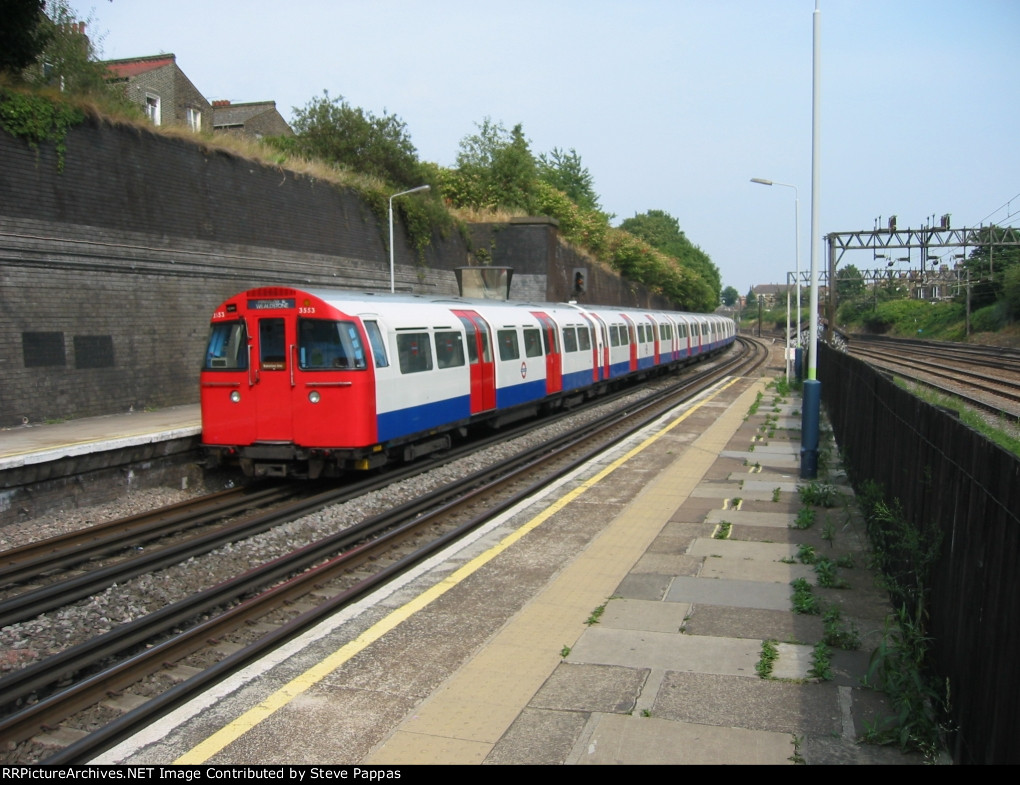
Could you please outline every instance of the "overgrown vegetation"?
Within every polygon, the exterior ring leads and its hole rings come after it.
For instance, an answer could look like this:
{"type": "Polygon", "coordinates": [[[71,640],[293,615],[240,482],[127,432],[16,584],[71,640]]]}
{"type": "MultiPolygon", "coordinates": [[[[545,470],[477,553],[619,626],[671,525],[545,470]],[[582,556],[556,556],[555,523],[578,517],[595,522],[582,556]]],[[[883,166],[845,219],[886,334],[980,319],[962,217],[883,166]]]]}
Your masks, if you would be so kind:
{"type": "Polygon", "coordinates": [[[940,750],[944,716],[948,716],[949,692],[929,663],[930,641],[927,636],[927,600],[934,564],[941,546],[941,536],[934,526],[915,525],[906,519],[897,500],[888,500],[882,488],[870,481],[865,483],[858,495],[877,562],[896,611],[896,617],[888,622],[881,642],[872,655],[866,683],[888,695],[895,709],[894,713],[868,729],[866,739],[874,743],[895,744],[906,751],[918,751],[932,758],[940,750]]]}

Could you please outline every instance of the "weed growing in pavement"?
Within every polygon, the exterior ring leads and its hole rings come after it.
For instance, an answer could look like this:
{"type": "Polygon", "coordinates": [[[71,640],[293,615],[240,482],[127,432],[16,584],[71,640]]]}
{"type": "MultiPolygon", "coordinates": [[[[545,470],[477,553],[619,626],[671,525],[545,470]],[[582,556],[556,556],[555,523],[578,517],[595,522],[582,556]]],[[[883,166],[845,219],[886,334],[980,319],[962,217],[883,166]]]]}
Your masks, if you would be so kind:
{"type": "Polygon", "coordinates": [[[599,623],[599,619],[604,613],[607,603],[603,603],[603,604],[594,609],[586,621],[585,624],[589,626],[599,623]]]}
{"type": "Polygon", "coordinates": [[[797,557],[802,564],[808,565],[813,564],[817,561],[817,555],[813,546],[806,544],[801,544],[798,546],[797,557]]]}
{"type": "Polygon", "coordinates": [[[721,521],[713,534],[713,538],[718,539],[728,539],[730,535],[732,527],[731,523],[727,521],[721,521]]]}
{"type": "Polygon", "coordinates": [[[779,502],[780,498],[781,490],[780,486],[773,489],[772,496],[772,501],[775,503],[779,502]]]}
{"type": "Polygon", "coordinates": [[[801,746],[803,742],[803,737],[797,736],[793,736],[794,753],[787,759],[796,764],[804,764],[807,762],[800,751],[801,746]]]}
{"type": "Polygon", "coordinates": [[[777,640],[763,640],[761,648],[761,654],[758,662],[756,665],[756,670],[760,678],[765,679],[770,678],[775,662],[778,658],[777,640]]]}
{"type": "Polygon", "coordinates": [[[838,607],[832,606],[823,613],[823,622],[824,628],[823,641],[831,647],[843,650],[850,651],[859,649],[861,642],[859,632],[853,622],[844,622],[841,611],[838,607]]]}
{"type": "Polygon", "coordinates": [[[791,582],[794,590],[792,601],[794,612],[803,615],[819,615],[821,612],[820,601],[812,592],[811,587],[807,580],[803,578],[798,578],[791,582]]]}
{"type": "Polygon", "coordinates": [[[798,512],[795,520],[794,527],[798,529],[808,529],[815,523],[816,513],[815,509],[811,507],[802,507],[798,512]]]}
{"type": "Polygon", "coordinates": [[[843,589],[848,588],[849,584],[838,575],[838,566],[835,561],[826,557],[822,557],[815,562],[814,567],[817,578],[817,584],[821,587],[843,589]]]}
{"type": "Polygon", "coordinates": [[[749,410],[749,416],[752,416],[757,413],[761,401],[763,397],[763,394],[760,390],[757,394],[755,402],[750,405],[749,410]]]}
{"type": "Polygon", "coordinates": [[[560,655],[563,659],[564,658],[568,657],[571,651],[571,647],[565,645],[561,648],[560,655]]]}
{"type": "Polygon", "coordinates": [[[812,482],[807,485],[798,487],[799,496],[803,504],[818,507],[833,508],[839,501],[840,495],[833,486],[827,484],[815,482],[812,482]]]}
{"type": "Polygon", "coordinates": [[[812,654],[812,665],[808,672],[810,676],[828,681],[834,677],[831,668],[831,651],[828,645],[823,641],[819,641],[814,647],[812,654]]]}

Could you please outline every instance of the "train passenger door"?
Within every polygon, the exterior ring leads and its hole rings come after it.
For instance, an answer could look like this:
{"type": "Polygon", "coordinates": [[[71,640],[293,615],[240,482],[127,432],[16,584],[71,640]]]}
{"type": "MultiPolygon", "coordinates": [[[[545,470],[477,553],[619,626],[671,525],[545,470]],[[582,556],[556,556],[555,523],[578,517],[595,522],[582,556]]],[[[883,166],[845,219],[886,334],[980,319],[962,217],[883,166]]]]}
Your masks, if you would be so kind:
{"type": "Polygon", "coordinates": [[[636,331],[634,323],[629,316],[625,314],[621,314],[625,324],[629,338],[629,350],[630,354],[629,361],[629,372],[635,372],[638,368],[638,347],[636,331]]]}
{"type": "MultiPolygon", "coordinates": [[[[603,337],[603,327],[600,318],[583,313],[581,315],[588,326],[589,331],[592,335],[592,356],[593,374],[592,378],[593,382],[597,382],[604,378],[608,378],[608,367],[606,369],[606,377],[602,376],[602,363],[601,361],[602,349],[605,344],[603,337]]],[[[606,355],[607,353],[606,365],[608,366],[608,347],[606,347],[606,355]]]]}
{"type": "Polygon", "coordinates": [[[253,350],[255,367],[254,383],[260,387],[255,422],[255,441],[292,441],[291,417],[292,404],[294,349],[294,335],[288,335],[288,329],[293,330],[293,320],[266,316],[257,319],[257,342],[253,350]]]}
{"type": "Polygon", "coordinates": [[[552,319],[542,312],[531,312],[541,322],[546,358],[546,394],[562,392],[562,364],[556,325],[552,319]]]}
{"type": "Polygon", "coordinates": [[[660,365],[660,335],[659,326],[655,319],[651,316],[647,314],[648,326],[652,330],[653,355],[653,362],[655,366],[660,365]]]}
{"type": "Polygon", "coordinates": [[[491,334],[488,324],[476,312],[455,310],[453,313],[460,319],[465,329],[470,373],[470,413],[474,414],[490,410],[495,408],[495,381],[494,364],[491,347],[491,334]]]}

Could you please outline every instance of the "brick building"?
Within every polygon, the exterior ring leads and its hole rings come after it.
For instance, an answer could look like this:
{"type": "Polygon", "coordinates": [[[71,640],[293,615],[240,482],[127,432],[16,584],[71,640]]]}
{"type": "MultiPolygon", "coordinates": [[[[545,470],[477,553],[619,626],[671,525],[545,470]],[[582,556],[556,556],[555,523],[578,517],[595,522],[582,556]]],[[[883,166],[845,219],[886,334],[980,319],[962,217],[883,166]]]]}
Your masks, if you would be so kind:
{"type": "Polygon", "coordinates": [[[129,100],[143,109],[146,115],[156,126],[169,125],[183,126],[195,131],[226,131],[260,137],[270,135],[291,135],[292,131],[272,101],[233,104],[229,101],[216,101],[211,104],[177,65],[176,57],[173,53],[106,61],[112,83],[122,85],[129,100]]]}

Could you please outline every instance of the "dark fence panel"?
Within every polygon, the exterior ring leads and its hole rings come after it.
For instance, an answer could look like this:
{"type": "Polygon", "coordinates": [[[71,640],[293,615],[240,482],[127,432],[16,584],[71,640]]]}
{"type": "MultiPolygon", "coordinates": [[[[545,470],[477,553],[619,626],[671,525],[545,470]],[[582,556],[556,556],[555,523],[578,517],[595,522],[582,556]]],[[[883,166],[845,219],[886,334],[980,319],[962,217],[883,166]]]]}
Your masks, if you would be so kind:
{"type": "MultiPolygon", "coordinates": [[[[820,344],[818,366],[823,404],[855,488],[870,480],[883,489],[886,500],[900,503],[903,517],[939,545],[930,575],[916,575],[914,588],[927,613],[926,631],[932,640],[930,669],[948,685],[950,720],[950,751],[956,764],[1020,764],[1020,569],[1020,460],[959,421],[954,414],[920,400],[861,361],[820,344]]],[[[911,573],[908,553],[896,572],[911,573]]],[[[916,622],[918,610],[906,608],[916,622]]]]}

